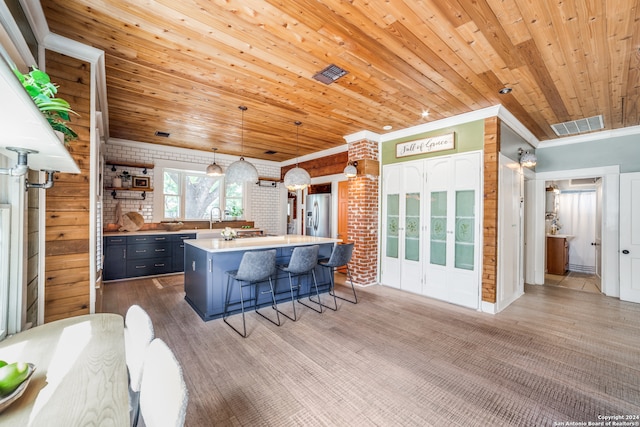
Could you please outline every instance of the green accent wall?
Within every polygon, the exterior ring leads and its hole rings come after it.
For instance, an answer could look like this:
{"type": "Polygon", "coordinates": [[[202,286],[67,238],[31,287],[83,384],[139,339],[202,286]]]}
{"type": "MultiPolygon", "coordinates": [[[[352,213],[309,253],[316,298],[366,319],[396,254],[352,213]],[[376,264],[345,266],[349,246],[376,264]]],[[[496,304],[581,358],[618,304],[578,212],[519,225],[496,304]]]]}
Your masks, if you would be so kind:
{"type": "Polygon", "coordinates": [[[398,163],[412,160],[428,158],[471,151],[483,150],[484,141],[484,119],[457,125],[432,131],[420,133],[410,136],[388,141],[382,143],[381,152],[381,161],[382,165],[398,163]],[[396,144],[426,138],[447,134],[455,132],[455,148],[451,150],[440,151],[436,152],[398,158],[396,158],[396,144]]]}

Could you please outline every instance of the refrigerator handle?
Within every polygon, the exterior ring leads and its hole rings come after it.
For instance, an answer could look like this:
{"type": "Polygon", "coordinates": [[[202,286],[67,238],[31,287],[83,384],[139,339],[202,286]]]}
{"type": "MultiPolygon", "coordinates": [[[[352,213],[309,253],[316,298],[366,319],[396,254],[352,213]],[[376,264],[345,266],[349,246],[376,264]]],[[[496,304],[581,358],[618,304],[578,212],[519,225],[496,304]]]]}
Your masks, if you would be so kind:
{"type": "Polygon", "coordinates": [[[314,214],[314,222],[313,226],[315,231],[317,231],[319,223],[319,206],[317,201],[315,201],[314,204],[313,208],[314,214]]]}

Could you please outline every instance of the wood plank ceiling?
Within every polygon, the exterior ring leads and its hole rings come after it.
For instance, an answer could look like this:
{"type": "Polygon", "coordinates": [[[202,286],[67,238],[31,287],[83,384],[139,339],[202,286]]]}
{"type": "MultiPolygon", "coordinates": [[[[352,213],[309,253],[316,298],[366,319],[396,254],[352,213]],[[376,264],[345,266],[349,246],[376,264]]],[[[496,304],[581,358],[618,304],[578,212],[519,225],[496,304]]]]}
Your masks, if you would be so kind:
{"type": "Polygon", "coordinates": [[[222,153],[279,161],[345,144],[342,136],[363,130],[384,133],[383,126],[390,125],[396,130],[502,103],[541,141],[557,138],[549,125],[603,114],[606,131],[640,124],[639,98],[640,44],[640,0],[423,0],[323,0],[41,0],[51,31],[106,51],[110,137],[205,150],[215,147],[222,153]],[[332,63],[348,71],[347,75],[326,86],[312,77],[332,63]],[[295,121],[302,121],[297,149],[295,121]],[[170,132],[170,138],[155,137],[155,131],[170,132]],[[242,127],[240,105],[248,106],[242,127]],[[514,90],[503,96],[497,92],[507,86],[514,90]]]}

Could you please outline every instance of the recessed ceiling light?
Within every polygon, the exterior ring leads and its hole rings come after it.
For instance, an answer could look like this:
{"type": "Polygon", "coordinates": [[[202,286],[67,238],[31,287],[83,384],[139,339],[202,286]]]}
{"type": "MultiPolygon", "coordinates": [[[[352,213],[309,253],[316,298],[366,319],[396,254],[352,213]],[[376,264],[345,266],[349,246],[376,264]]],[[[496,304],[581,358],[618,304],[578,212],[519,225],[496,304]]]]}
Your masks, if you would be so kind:
{"type": "Polygon", "coordinates": [[[390,125],[385,125],[384,127],[383,125],[383,130],[391,130],[393,127],[390,125]]]}
{"type": "Polygon", "coordinates": [[[422,117],[424,118],[428,117],[430,113],[429,114],[429,110],[423,110],[421,114],[422,117]]]}
{"type": "Polygon", "coordinates": [[[512,92],[512,88],[508,87],[506,87],[499,90],[500,95],[501,94],[508,94],[512,92]]]}

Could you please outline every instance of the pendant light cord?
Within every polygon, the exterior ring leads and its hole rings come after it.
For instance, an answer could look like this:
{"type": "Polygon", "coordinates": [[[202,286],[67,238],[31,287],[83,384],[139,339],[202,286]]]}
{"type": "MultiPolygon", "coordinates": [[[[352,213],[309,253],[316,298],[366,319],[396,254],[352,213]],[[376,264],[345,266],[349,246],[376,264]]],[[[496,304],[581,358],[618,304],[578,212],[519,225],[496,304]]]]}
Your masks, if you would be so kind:
{"type": "Polygon", "coordinates": [[[247,107],[245,106],[239,106],[238,108],[242,111],[241,116],[241,159],[244,160],[244,113],[247,109],[247,107]]]}
{"type": "Polygon", "coordinates": [[[299,165],[299,127],[302,123],[299,121],[295,121],[294,123],[296,126],[297,131],[296,136],[296,156],[297,154],[296,163],[296,167],[300,166],[299,165]]]}

